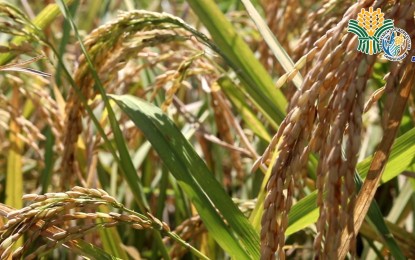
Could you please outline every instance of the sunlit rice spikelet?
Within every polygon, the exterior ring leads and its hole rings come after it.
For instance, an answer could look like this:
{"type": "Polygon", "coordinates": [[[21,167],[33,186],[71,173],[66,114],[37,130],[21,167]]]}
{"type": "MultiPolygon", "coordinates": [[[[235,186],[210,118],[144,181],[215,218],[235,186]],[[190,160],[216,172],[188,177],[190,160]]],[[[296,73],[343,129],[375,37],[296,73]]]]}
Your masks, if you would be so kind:
{"type": "MultiPolygon", "coordinates": [[[[118,93],[124,90],[114,82],[123,82],[119,79],[121,70],[125,68],[129,60],[134,61],[138,54],[147,53],[149,59],[153,59],[160,63],[165,62],[171,64],[173,60],[163,57],[163,53],[152,55],[150,49],[167,44],[181,43],[189,41],[187,49],[200,54],[204,46],[195,37],[191,37],[192,33],[197,34],[195,30],[178,18],[170,15],[144,11],[122,12],[115,21],[102,26],[96,29],[85,38],[84,43],[102,84],[106,88],[106,92],[116,91],[118,93]]],[[[61,178],[66,181],[63,186],[68,185],[74,181],[73,176],[81,176],[75,158],[75,149],[78,138],[83,129],[82,120],[86,113],[84,105],[75,90],[71,89],[67,100],[64,139],[64,151],[62,163],[62,169],[66,177],[61,178]]],[[[78,67],[75,72],[75,82],[86,101],[93,99],[97,93],[93,89],[94,82],[87,63],[85,57],[81,55],[78,67]]],[[[179,79],[169,93],[165,107],[169,104],[173,95],[179,87],[185,73],[180,72],[177,77],[171,80],[179,79]]],[[[180,52],[171,56],[176,58],[180,56],[180,52]]],[[[205,37],[198,33],[199,37],[205,37]]],[[[211,72],[206,69],[206,73],[211,72]]],[[[193,70],[202,73],[201,71],[193,70]]]]}
{"type": "MultiPolygon", "coordinates": [[[[283,231],[281,218],[288,213],[290,203],[286,202],[292,192],[289,188],[292,178],[290,173],[291,169],[299,170],[303,160],[307,161],[308,153],[313,152],[318,153],[320,158],[317,169],[317,180],[316,187],[319,192],[317,202],[320,209],[320,216],[317,223],[317,229],[318,233],[315,240],[315,255],[323,259],[337,259],[341,232],[346,229],[351,238],[348,247],[353,256],[355,251],[354,228],[355,186],[353,176],[356,167],[362,128],[362,117],[364,106],[364,93],[367,81],[370,76],[376,57],[357,55],[356,50],[356,37],[349,35],[342,35],[342,30],[349,19],[353,18],[362,7],[371,4],[366,2],[353,5],[336,27],[332,29],[320,40],[315,43],[315,59],[310,71],[306,74],[302,89],[295,94],[291,101],[288,114],[275,137],[262,158],[262,163],[266,163],[273,149],[277,149],[280,153],[273,167],[272,175],[267,186],[268,193],[265,200],[261,236],[262,259],[270,259],[274,257],[273,252],[277,251],[279,258],[285,257],[281,249],[284,244],[280,244],[283,231]],[[299,134],[293,130],[291,119],[299,108],[300,118],[311,119],[312,135],[305,127],[299,134]],[[305,111],[310,111],[314,106],[318,117],[307,115],[305,111]],[[301,107],[311,99],[312,103],[307,108],[301,107]],[[297,161],[297,154],[302,154],[304,159],[297,161]],[[281,187],[285,187],[284,193],[281,193],[281,187]],[[290,137],[283,133],[293,133],[290,137]],[[277,212],[276,217],[270,217],[277,212]],[[289,145],[297,142],[296,146],[289,145]],[[279,203],[279,206],[272,203],[279,203]]],[[[407,28],[403,13],[408,13],[408,21],[413,19],[413,5],[408,2],[397,6],[392,13],[387,15],[391,17],[400,17],[400,23],[407,28]]],[[[372,13],[376,18],[376,24],[371,25],[371,29],[382,25],[383,19],[382,15],[377,11],[372,13]]],[[[398,65],[393,63],[388,82],[395,78],[400,78],[397,73],[398,65]]],[[[381,7],[387,3],[383,1],[378,1],[375,6],[381,7]]],[[[286,77],[281,80],[282,84],[287,81],[286,77]]]]}
{"type": "Polygon", "coordinates": [[[71,191],[60,193],[47,193],[42,195],[32,194],[25,195],[24,199],[32,202],[27,207],[10,212],[6,217],[9,221],[0,228],[0,249],[3,249],[1,259],[5,259],[11,254],[15,257],[19,257],[28,251],[32,244],[44,231],[57,226],[64,226],[69,223],[63,231],[51,235],[46,243],[27,256],[27,259],[35,258],[40,254],[42,254],[70,241],[84,237],[88,233],[93,232],[100,228],[104,228],[113,226],[122,223],[129,225],[135,229],[150,229],[159,230],[165,232],[171,232],[167,224],[157,219],[149,213],[143,215],[132,211],[126,208],[107,193],[100,189],[92,189],[80,187],[74,187],[71,191]],[[16,241],[28,231],[32,232],[31,236],[25,241],[24,245],[14,251],[10,249],[16,241]],[[120,212],[99,212],[98,206],[105,206],[110,209],[116,209],[120,212]],[[85,212],[86,208],[91,209],[95,211],[88,213],[85,212]],[[100,222],[96,222],[97,219],[103,220],[100,222]],[[89,223],[85,220],[91,220],[89,223]]]}
{"type": "MultiPolygon", "coordinates": [[[[292,53],[293,46],[290,42],[289,37],[295,37],[300,35],[306,14],[309,10],[310,4],[309,2],[300,2],[296,0],[289,0],[277,1],[263,0],[262,6],[264,6],[265,14],[267,18],[267,23],[273,34],[278,36],[278,40],[290,56],[292,53]]],[[[261,41],[259,47],[259,51],[261,54],[260,58],[262,63],[267,69],[273,73],[283,73],[284,71],[265,42],[261,41]]]]}
{"type": "MultiPolygon", "coordinates": [[[[307,30],[305,30],[301,36],[297,45],[294,51],[293,59],[298,59],[310,51],[315,46],[315,42],[325,35],[327,31],[336,26],[338,22],[342,19],[343,15],[347,10],[355,1],[348,0],[344,1],[340,4],[336,1],[327,0],[319,3],[319,7],[316,12],[309,8],[306,23],[307,30]]],[[[306,66],[306,71],[312,68],[312,65],[307,68],[306,66]]]]}
{"type": "MultiPolygon", "coordinates": [[[[188,58],[184,59],[180,64],[176,71],[169,71],[156,78],[163,80],[155,85],[159,86],[163,84],[169,84],[170,86],[166,92],[166,96],[165,100],[161,106],[163,111],[166,112],[168,107],[170,106],[176,93],[182,85],[186,85],[190,88],[189,84],[185,81],[188,77],[199,74],[198,70],[192,68],[193,63],[198,63],[198,59],[199,59],[203,56],[202,52],[188,58]]],[[[212,67],[206,64],[203,64],[205,70],[208,73],[215,70],[212,67]]],[[[156,93],[158,88],[156,88],[152,96],[152,100],[156,93]]]]}
{"type": "Polygon", "coordinates": [[[335,257],[339,238],[339,230],[347,226],[348,221],[353,215],[353,200],[354,186],[352,181],[353,171],[357,161],[356,155],[359,148],[361,111],[363,110],[362,93],[368,75],[362,73],[362,79],[358,80],[359,85],[351,84],[352,79],[357,75],[357,71],[350,73],[350,68],[357,68],[356,64],[360,64],[361,59],[347,61],[347,64],[341,64],[344,54],[348,54],[354,46],[348,43],[354,38],[350,35],[344,36],[343,30],[346,26],[349,19],[353,18],[361,6],[355,3],[350,9],[337,26],[329,31],[322,41],[317,41],[316,63],[306,76],[301,90],[294,95],[290,104],[289,112],[277,134],[279,140],[276,148],[279,152],[267,188],[267,194],[264,204],[264,214],[262,219],[261,242],[262,259],[273,259],[275,250],[280,258],[284,258],[285,254],[283,250],[287,216],[291,206],[291,197],[294,192],[294,181],[302,177],[296,174],[303,172],[310,152],[320,152],[320,159],[317,174],[317,187],[319,194],[320,217],[317,225],[318,235],[315,242],[316,254],[324,258],[335,257]],[[340,149],[343,139],[351,140],[346,149],[347,160],[342,160],[342,153],[340,149]],[[343,137],[348,123],[353,123],[352,132],[353,136],[343,137]],[[358,103],[353,109],[354,97],[359,93],[358,103]],[[356,111],[351,113],[352,117],[348,119],[348,111],[356,111]],[[322,195],[327,191],[327,199],[322,195]],[[325,240],[324,247],[320,246],[325,240]],[[319,101],[315,107],[315,100],[319,101]]]}
{"type": "MultiPolygon", "coordinates": [[[[51,98],[50,90],[47,87],[50,83],[48,79],[41,78],[30,74],[24,74],[17,72],[8,72],[0,77],[0,81],[7,83],[8,87],[19,89],[19,99],[26,99],[28,103],[32,103],[38,109],[26,109],[26,113],[22,106],[16,107],[10,102],[10,98],[0,93],[0,139],[5,141],[1,142],[4,148],[10,148],[7,136],[7,134],[12,132],[18,140],[23,142],[22,153],[24,156],[24,160],[29,159],[35,159],[38,163],[34,170],[43,169],[44,153],[41,143],[46,140],[43,130],[46,127],[50,127],[55,137],[55,149],[58,156],[62,150],[62,143],[60,138],[63,125],[62,116],[58,108],[57,102],[51,98]],[[11,122],[17,127],[13,129],[11,122]],[[30,82],[30,87],[27,87],[28,82],[30,82]]],[[[6,87],[5,93],[8,91],[6,87]]]]}

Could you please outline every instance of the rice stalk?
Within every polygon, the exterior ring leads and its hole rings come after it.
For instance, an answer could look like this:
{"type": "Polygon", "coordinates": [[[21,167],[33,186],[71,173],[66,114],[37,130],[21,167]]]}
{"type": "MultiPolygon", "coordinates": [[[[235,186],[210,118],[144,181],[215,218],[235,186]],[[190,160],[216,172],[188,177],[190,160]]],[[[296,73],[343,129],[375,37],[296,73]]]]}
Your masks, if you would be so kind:
{"type": "Polygon", "coordinates": [[[9,212],[5,216],[8,221],[5,225],[0,228],[0,248],[2,253],[0,259],[7,259],[10,255],[14,258],[20,258],[25,256],[25,259],[33,259],[61,245],[83,237],[88,233],[93,232],[100,228],[106,228],[123,223],[129,225],[131,228],[139,230],[146,229],[152,229],[165,234],[200,257],[206,259],[202,254],[190,245],[186,243],[178,236],[170,231],[169,225],[159,220],[149,213],[143,215],[126,208],[107,193],[101,189],[89,189],[76,186],[69,191],[58,193],[47,193],[42,195],[32,194],[23,195],[23,199],[32,203],[21,209],[9,212]],[[29,254],[25,255],[32,244],[40,235],[52,227],[67,226],[64,230],[49,236],[47,242],[29,254]],[[25,241],[24,245],[18,248],[13,251],[12,248],[18,238],[22,237],[28,231],[32,232],[29,239],[25,241]],[[111,209],[118,210],[107,213],[98,211],[99,206],[105,206],[111,209]],[[86,208],[94,210],[89,213],[84,212],[86,208]]]}
{"type": "MultiPolygon", "coordinates": [[[[263,0],[262,5],[267,19],[267,23],[272,32],[279,40],[281,44],[292,58],[294,46],[291,42],[289,37],[298,38],[303,29],[304,20],[310,7],[310,2],[306,1],[302,2],[295,0],[275,1],[263,0]]],[[[274,71],[283,75],[284,71],[270,51],[266,43],[261,42],[258,49],[261,55],[260,58],[263,65],[270,71],[274,71]]]]}
{"type": "MultiPolygon", "coordinates": [[[[178,73],[169,75],[168,71],[163,75],[159,76],[156,85],[155,91],[162,85],[168,82],[174,82],[178,76],[184,77],[186,69],[201,53],[199,38],[192,37],[193,30],[181,21],[169,15],[140,11],[121,13],[117,20],[94,30],[85,40],[85,45],[103,83],[109,93],[116,85],[110,83],[114,81],[123,81],[118,76],[118,72],[127,66],[129,61],[138,54],[144,55],[152,46],[162,48],[163,44],[181,44],[187,41],[193,42],[198,54],[186,62],[180,57],[182,65],[178,73]]],[[[66,108],[66,128],[64,134],[64,142],[66,149],[64,154],[62,167],[68,176],[74,172],[79,172],[75,159],[75,144],[83,128],[81,120],[85,113],[85,109],[74,90],[70,90],[66,108]]],[[[89,73],[85,59],[82,55],[79,66],[75,73],[75,83],[80,87],[82,94],[87,100],[95,97],[96,93],[93,88],[94,81],[89,73]]],[[[171,57],[179,58],[179,53],[158,54],[153,52],[155,60],[147,52],[146,56],[155,61],[158,66],[164,60],[171,62],[171,57]]],[[[173,83],[174,87],[169,90],[167,99],[164,108],[170,103],[172,95],[177,91],[178,83],[173,83]]],[[[201,70],[194,69],[188,75],[200,74],[201,70]]],[[[202,61],[201,64],[202,68],[206,68],[202,61]]],[[[207,74],[212,69],[207,69],[207,74]]],[[[144,68],[140,65],[139,70],[144,68]]],[[[206,38],[201,39],[208,42],[206,38]]],[[[193,50],[194,46],[188,49],[193,50]]],[[[179,82],[184,80],[179,78],[179,82]]],[[[198,37],[202,37],[199,33],[198,37]]]]}
{"type": "MultiPolygon", "coordinates": [[[[8,46],[0,46],[0,65],[3,65],[9,62],[18,55],[23,53],[25,54],[34,51],[33,43],[42,43],[44,39],[43,34],[41,30],[48,26],[60,13],[56,4],[50,4],[44,8],[42,12],[31,21],[22,11],[12,5],[5,2],[0,2],[0,26],[1,30],[15,36],[9,40],[8,46]]],[[[73,0],[66,0],[65,2],[69,5],[73,4],[73,0]]]]}
{"type": "MultiPolygon", "coordinates": [[[[315,242],[316,256],[331,259],[337,258],[337,250],[340,245],[340,235],[339,230],[348,229],[354,237],[353,222],[355,199],[355,186],[353,180],[353,176],[357,161],[357,157],[360,147],[361,125],[364,106],[363,94],[375,60],[370,56],[357,55],[356,50],[357,38],[344,32],[348,21],[357,15],[361,8],[367,7],[370,3],[367,1],[363,3],[356,3],[346,11],[344,16],[339,23],[315,43],[315,60],[312,68],[306,75],[302,88],[293,96],[287,116],[264,155],[261,162],[266,163],[272,150],[277,149],[279,153],[267,186],[267,194],[264,204],[264,212],[262,220],[261,241],[262,259],[273,259],[276,251],[279,258],[284,259],[285,255],[284,250],[285,240],[284,235],[288,221],[287,216],[292,204],[292,198],[295,191],[294,187],[303,187],[301,180],[304,175],[310,152],[319,153],[320,160],[318,164],[317,173],[318,204],[320,208],[320,215],[317,225],[318,233],[315,242]],[[346,151],[343,158],[341,151],[342,145],[346,151]]],[[[386,6],[387,2],[379,1],[374,4],[376,8],[386,6]]],[[[349,240],[352,252],[354,252],[354,238],[349,240]]]]}
{"type": "MultiPolygon", "coordinates": [[[[201,240],[201,235],[207,232],[206,228],[200,216],[201,215],[195,215],[185,220],[179,225],[175,228],[174,233],[180,236],[183,240],[187,241],[191,240],[194,243],[201,240]]],[[[175,242],[172,247],[170,251],[170,255],[172,259],[180,259],[187,251],[186,249],[180,246],[181,245],[174,241],[169,237],[164,238],[164,243],[168,243],[175,242]]],[[[245,215],[249,215],[255,207],[256,200],[246,200],[232,199],[237,204],[239,208],[245,215]]]]}
{"type": "MultiPolygon", "coordinates": [[[[220,6],[241,37],[236,36],[214,11],[199,11],[202,6],[216,6],[213,0],[188,1],[200,17],[193,16],[186,4],[176,6],[163,0],[155,9],[172,11],[187,21],[199,18],[203,24],[196,23],[197,30],[169,14],[144,11],[121,12],[114,21],[101,26],[91,33],[79,31],[85,37],[81,44],[83,54],[79,55],[79,46],[73,41],[81,39],[77,30],[75,39],[67,29],[62,37],[57,29],[62,21],[48,25],[60,13],[56,5],[44,8],[54,13],[32,21],[18,8],[0,2],[0,28],[9,44],[0,47],[0,141],[0,149],[12,154],[19,143],[18,156],[22,164],[8,171],[24,178],[12,183],[25,182],[14,186],[0,174],[0,194],[13,193],[19,204],[21,192],[14,188],[22,186],[25,192],[39,192],[39,182],[43,190],[65,190],[76,184],[88,187],[106,187],[126,206],[138,197],[132,181],[143,187],[144,208],[139,202],[140,214],[103,202],[97,196],[105,196],[104,191],[90,189],[40,195],[27,195],[28,207],[14,211],[0,203],[0,214],[10,217],[7,223],[0,222],[0,256],[30,259],[43,256],[62,246],[87,258],[100,246],[117,256],[110,245],[126,243],[135,245],[117,248],[135,257],[161,253],[164,258],[181,258],[190,251],[199,256],[192,247],[200,248],[210,256],[223,256],[225,251],[259,255],[256,234],[249,225],[235,225],[225,207],[218,211],[217,218],[222,225],[215,230],[210,222],[203,223],[191,206],[197,205],[202,218],[206,203],[197,204],[176,180],[165,175],[166,169],[160,167],[160,152],[155,154],[142,131],[131,122],[131,117],[108,101],[106,94],[129,94],[154,103],[173,119],[189,141],[219,180],[225,176],[222,184],[229,194],[257,199],[242,206],[243,201],[234,201],[247,217],[256,204],[252,224],[256,227],[262,214],[261,259],[296,258],[343,259],[348,253],[353,258],[360,257],[361,251],[355,248],[358,232],[370,241],[377,240],[387,246],[380,254],[397,256],[395,249],[411,258],[410,204],[406,203],[401,217],[382,231],[367,208],[372,201],[388,157],[392,158],[383,180],[394,182],[379,188],[384,192],[405,193],[399,187],[400,182],[411,176],[412,130],[390,151],[396,132],[404,133],[413,126],[413,104],[403,113],[414,78],[410,52],[403,62],[387,62],[379,57],[358,53],[356,36],[347,32],[347,21],[358,18],[362,8],[381,8],[387,19],[394,19],[396,25],[414,36],[413,14],[415,7],[409,0],[394,1],[294,1],[261,1],[268,25],[295,63],[292,70],[286,72],[274,58],[241,5],[232,1],[222,1],[220,6]],[[73,88],[67,88],[67,81],[59,81],[51,93],[49,75],[54,75],[52,62],[36,60],[6,62],[22,54],[32,57],[46,54],[52,49],[73,88]],[[369,158],[356,168],[357,161],[371,154],[375,148],[376,153],[362,194],[355,191],[357,171],[364,175],[370,164],[369,158]],[[254,69],[261,64],[247,62],[246,49],[237,47],[239,38],[245,40],[271,74],[254,69]],[[147,232],[162,227],[159,233],[151,231],[156,241],[143,241],[132,232],[132,225],[147,232]],[[245,165],[256,159],[255,166],[268,171],[261,188],[262,175],[246,174],[245,165]],[[175,199],[167,215],[161,218],[167,194],[175,199]],[[226,56],[202,34],[207,27],[226,56]],[[305,77],[301,87],[290,82],[300,73],[305,77]],[[368,129],[383,129],[383,140],[377,150],[374,146],[382,134],[368,129]],[[118,166],[124,172],[131,160],[130,177],[118,174],[118,166]],[[218,234],[229,227],[229,242],[218,234]],[[65,47],[56,52],[53,47],[60,40],[65,47]],[[110,236],[128,230],[118,241],[110,236]],[[366,215],[377,227],[361,222],[366,215]],[[270,128],[279,129],[271,140],[268,132],[270,128]],[[283,110],[271,108],[284,107],[289,99],[286,119],[283,110]],[[66,89],[70,89],[68,100],[60,99],[60,94],[66,95],[66,89]],[[272,84],[270,75],[274,77],[275,92],[268,91],[272,84]],[[284,94],[281,99],[273,97],[281,89],[284,94]],[[66,68],[73,63],[75,69],[72,75],[66,68]],[[210,13],[219,18],[205,22],[210,13]],[[97,242],[87,250],[85,241],[97,242]],[[120,142],[129,149],[114,149],[120,142]],[[392,248],[393,235],[400,246],[392,248]],[[209,244],[214,238],[222,248],[209,244]],[[319,212],[318,221],[315,212],[315,197],[319,212]],[[304,228],[316,219],[316,227],[304,228]],[[260,158],[256,155],[270,142],[260,158]],[[307,199],[290,208],[306,194],[307,199]],[[131,216],[137,216],[142,221],[130,221],[131,216]],[[50,175],[63,169],[64,175],[50,175]],[[118,229],[105,229],[123,223],[118,229]],[[151,209],[157,217],[145,213],[151,209]],[[226,151],[215,154],[217,147],[226,151]],[[212,50],[224,58],[219,60],[212,50]],[[61,109],[67,100],[66,112],[61,109]],[[395,179],[401,170],[407,171],[395,179]],[[285,234],[291,236],[287,243],[285,234]]],[[[110,3],[102,13],[95,6],[86,19],[70,20],[74,28],[90,28],[111,17],[112,11],[128,6],[129,10],[150,5],[147,0],[140,4],[132,1],[110,3]]],[[[81,18],[89,4],[76,1],[73,16],[81,18]]],[[[11,164],[1,153],[0,168],[11,164]]],[[[378,197],[373,204],[388,205],[388,200],[378,197]]],[[[209,195],[209,187],[204,186],[196,193],[209,195]]],[[[30,3],[28,9],[39,10],[41,3],[30,3]]],[[[215,207],[220,208],[221,197],[215,196],[215,207]]],[[[69,13],[63,1],[59,1],[63,13],[69,13]]],[[[197,175],[189,165],[181,170],[197,175]]],[[[173,144],[169,154],[177,153],[173,144]]],[[[170,135],[161,131],[161,139],[170,135]]]]}
{"type": "MultiPolygon", "coordinates": [[[[384,87],[386,93],[389,93],[388,98],[385,104],[386,113],[384,115],[383,119],[385,130],[384,136],[378,147],[371,164],[367,178],[356,200],[356,212],[361,213],[354,216],[353,230],[343,230],[341,237],[341,247],[339,250],[339,256],[344,257],[347,251],[350,238],[350,233],[357,232],[362,224],[363,220],[362,216],[366,215],[369,208],[370,204],[373,199],[388,158],[400,124],[415,78],[413,74],[414,66],[410,59],[405,59],[402,63],[394,65],[384,87]]],[[[391,15],[399,17],[400,27],[405,25],[411,38],[415,37],[415,27],[413,21],[415,6],[412,2],[409,1],[396,4],[391,15]]],[[[415,52],[411,50],[408,55],[412,56],[415,52]]]]}

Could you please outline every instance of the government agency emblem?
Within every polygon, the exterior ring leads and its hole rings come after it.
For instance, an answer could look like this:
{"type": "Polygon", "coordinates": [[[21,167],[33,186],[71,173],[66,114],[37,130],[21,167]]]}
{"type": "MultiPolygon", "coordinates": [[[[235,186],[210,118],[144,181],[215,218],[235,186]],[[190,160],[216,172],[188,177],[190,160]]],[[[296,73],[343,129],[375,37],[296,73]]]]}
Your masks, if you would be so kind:
{"type": "Polygon", "coordinates": [[[411,48],[411,40],[407,32],[402,29],[398,28],[393,28],[385,31],[380,35],[380,41],[381,47],[384,53],[385,58],[391,61],[399,61],[405,58],[408,52],[411,48]]]}
{"type": "Polygon", "coordinates": [[[348,32],[352,32],[358,36],[358,46],[357,50],[363,53],[371,55],[381,52],[380,37],[384,32],[390,29],[394,28],[393,20],[389,19],[384,20],[384,15],[378,7],[375,12],[372,7],[370,7],[368,12],[363,8],[362,8],[357,20],[352,19],[349,21],[349,25],[348,32]]]}

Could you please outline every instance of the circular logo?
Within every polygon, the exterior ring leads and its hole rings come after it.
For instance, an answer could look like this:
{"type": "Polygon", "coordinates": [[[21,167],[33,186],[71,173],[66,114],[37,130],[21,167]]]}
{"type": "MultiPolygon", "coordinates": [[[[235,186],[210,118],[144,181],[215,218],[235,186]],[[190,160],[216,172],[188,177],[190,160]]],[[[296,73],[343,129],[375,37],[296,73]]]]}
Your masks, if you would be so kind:
{"type": "Polygon", "coordinates": [[[393,27],[395,28],[388,29],[381,34],[379,38],[379,43],[384,53],[385,58],[391,61],[399,61],[405,58],[408,52],[411,48],[411,40],[407,32],[400,28],[393,27]]]}

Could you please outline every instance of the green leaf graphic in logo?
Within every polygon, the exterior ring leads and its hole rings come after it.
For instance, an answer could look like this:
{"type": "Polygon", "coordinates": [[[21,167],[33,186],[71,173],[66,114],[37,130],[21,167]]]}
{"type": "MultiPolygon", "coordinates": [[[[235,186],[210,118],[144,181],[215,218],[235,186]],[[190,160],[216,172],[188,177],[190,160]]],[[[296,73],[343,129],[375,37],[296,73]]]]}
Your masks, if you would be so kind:
{"type": "Polygon", "coordinates": [[[384,15],[379,8],[373,11],[373,7],[370,7],[368,12],[363,8],[362,8],[357,20],[352,19],[349,21],[349,25],[348,32],[351,32],[357,35],[359,44],[357,50],[366,54],[370,54],[370,55],[379,53],[381,50],[379,42],[379,38],[382,33],[387,30],[394,27],[393,20],[389,19],[384,20],[384,15]]]}

